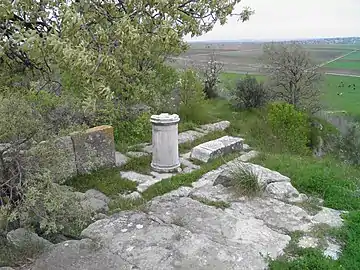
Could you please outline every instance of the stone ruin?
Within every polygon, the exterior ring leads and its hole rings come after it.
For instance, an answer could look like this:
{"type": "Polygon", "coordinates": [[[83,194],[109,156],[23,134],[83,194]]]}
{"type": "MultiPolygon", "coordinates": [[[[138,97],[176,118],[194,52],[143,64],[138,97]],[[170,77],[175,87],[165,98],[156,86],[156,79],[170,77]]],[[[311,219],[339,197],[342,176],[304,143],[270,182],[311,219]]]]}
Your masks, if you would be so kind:
{"type": "MultiPolygon", "coordinates": [[[[122,171],[121,176],[138,183],[138,190],[135,197],[118,194],[127,198],[141,198],[141,193],[152,185],[177,173],[188,173],[200,169],[199,165],[193,164],[194,160],[206,163],[225,154],[238,153],[238,157],[214,170],[207,173],[189,186],[184,186],[149,201],[143,210],[124,211],[108,216],[104,216],[82,231],[80,240],[72,240],[53,245],[46,242],[47,249],[34,263],[30,269],[35,270],[76,270],[167,269],[266,269],[268,257],[274,259],[284,254],[284,250],[291,240],[291,233],[301,231],[302,235],[297,244],[301,247],[315,247],[322,248],[325,255],[336,260],[340,253],[340,244],[329,238],[319,240],[316,231],[317,226],[324,225],[335,228],[342,226],[341,211],[330,209],[322,206],[320,200],[317,212],[312,212],[300,206],[312,199],[300,193],[292,186],[290,178],[279,173],[250,162],[258,153],[245,144],[243,138],[227,136],[195,146],[190,153],[179,154],[178,144],[191,142],[216,130],[224,130],[231,124],[226,121],[202,126],[198,129],[188,131],[178,134],[177,127],[179,119],[176,115],[162,114],[151,118],[153,125],[153,136],[152,145],[142,144],[142,151],[129,154],[115,153],[111,127],[97,127],[72,139],[74,146],[74,158],[78,172],[83,173],[102,166],[112,166],[126,163],[128,158],[152,153],[151,175],[146,175],[135,172],[122,171]],[[263,188],[263,193],[259,196],[251,199],[234,193],[232,186],[232,170],[240,168],[255,175],[258,182],[263,188]],[[98,163],[90,163],[88,156],[94,155],[102,160],[98,163]],[[180,163],[184,169],[180,172],[180,163]]],[[[90,195],[105,202],[111,201],[99,191],[90,190],[82,196],[90,195]]],[[[16,235],[22,235],[24,231],[10,232],[9,240],[16,241],[16,235]]]]}

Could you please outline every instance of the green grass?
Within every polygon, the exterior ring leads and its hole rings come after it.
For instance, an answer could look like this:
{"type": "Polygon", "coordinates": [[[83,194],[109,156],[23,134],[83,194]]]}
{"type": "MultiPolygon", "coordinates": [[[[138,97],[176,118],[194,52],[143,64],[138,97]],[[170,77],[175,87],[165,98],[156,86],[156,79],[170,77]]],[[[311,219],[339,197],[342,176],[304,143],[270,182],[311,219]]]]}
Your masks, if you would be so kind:
{"type": "Polygon", "coordinates": [[[350,54],[343,58],[345,60],[360,60],[360,51],[356,51],[358,52],[355,52],[351,54],[350,54]]]}
{"type": "Polygon", "coordinates": [[[339,76],[333,76],[327,75],[324,82],[322,87],[323,91],[322,100],[325,107],[329,110],[343,110],[351,114],[356,115],[360,115],[360,78],[353,77],[339,76]],[[340,97],[338,93],[343,93],[340,97]],[[343,85],[340,83],[343,82],[343,85]]]}
{"type": "MultiPolygon", "coordinates": [[[[322,103],[324,107],[328,110],[343,110],[347,112],[352,115],[360,115],[360,78],[345,76],[338,76],[326,75],[321,87],[322,87],[322,103]],[[340,93],[344,93],[340,96],[338,94],[340,93]],[[343,82],[343,87],[341,83],[341,82],[343,82]]],[[[226,89],[234,89],[237,80],[245,75],[233,73],[221,73],[221,79],[223,84],[229,88],[226,89]]],[[[265,81],[266,77],[262,75],[254,75],[257,79],[261,81],[265,81]]]]}
{"type": "Polygon", "coordinates": [[[85,192],[90,189],[95,189],[103,193],[108,196],[115,195],[129,191],[136,191],[136,183],[132,181],[121,178],[119,169],[111,169],[106,169],[97,171],[90,174],[77,176],[65,182],[65,186],[66,185],[73,187],[78,191],[85,192]]]}
{"type": "Polygon", "coordinates": [[[275,170],[291,178],[293,185],[301,192],[317,196],[324,199],[324,206],[336,209],[345,210],[360,210],[360,198],[355,195],[360,186],[360,168],[356,168],[342,163],[336,160],[330,158],[322,159],[316,159],[312,157],[304,157],[285,154],[270,154],[263,156],[262,160],[256,160],[256,162],[270,169],[275,170]]]}
{"type": "Polygon", "coordinates": [[[343,69],[348,70],[346,69],[355,70],[360,70],[360,60],[358,61],[351,61],[353,62],[343,61],[342,59],[330,63],[325,66],[329,68],[339,69],[343,69]]]}
{"type": "MultiPolygon", "coordinates": [[[[228,72],[222,72],[220,76],[221,85],[225,88],[229,90],[231,90],[235,88],[237,81],[245,76],[245,74],[232,73],[228,72]]],[[[259,81],[265,81],[266,77],[263,75],[252,75],[252,74],[250,75],[254,77],[259,81]]]]}
{"type": "Polygon", "coordinates": [[[360,252],[359,248],[360,244],[360,200],[358,192],[360,185],[360,169],[343,164],[338,161],[330,159],[324,159],[320,160],[310,157],[301,157],[289,155],[285,154],[270,154],[263,156],[262,160],[257,160],[257,163],[288,176],[292,179],[292,184],[301,192],[317,196],[324,199],[324,206],[344,210],[349,210],[350,214],[345,216],[345,226],[332,233],[339,240],[344,244],[342,255],[338,261],[333,261],[323,256],[320,250],[316,249],[297,249],[295,253],[295,260],[290,260],[282,257],[270,263],[270,269],[276,270],[291,269],[310,269],[360,269],[360,252]]]}
{"type": "Polygon", "coordinates": [[[231,173],[232,174],[231,181],[230,185],[232,186],[232,190],[238,197],[245,196],[250,197],[250,198],[258,196],[261,193],[262,189],[258,182],[258,176],[250,171],[250,172],[242,168],[234,168],[231,173]]]}
{"type": "Polygon", "coordinates": [[[151,170],[151,164],[152,156],[150,155],[146,156],[144,156],[130,159],[126,164],[120,167],[120,170],[123,171],[135,171],[139,173],[146,174],[150,174],[151,170]]]}

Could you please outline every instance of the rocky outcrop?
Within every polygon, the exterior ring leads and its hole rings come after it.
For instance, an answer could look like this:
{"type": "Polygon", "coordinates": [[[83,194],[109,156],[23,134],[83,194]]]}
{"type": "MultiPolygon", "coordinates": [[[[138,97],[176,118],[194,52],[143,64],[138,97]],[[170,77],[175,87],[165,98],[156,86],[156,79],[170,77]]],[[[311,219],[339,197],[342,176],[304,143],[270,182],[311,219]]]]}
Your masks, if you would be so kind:
{"type": "MultiPolygon", "coordinates": [[[[84,230],[81,235],[84,239],[80,241],[68,241],[54,246],[40,257],[33,266],[32,270],[85,269],[145,269],[179,269],[265,269],[267,265],[267,257],[275,258],[283,254],[285,248],[290,242],[290,232],[301,231],[308,234],[316,226],[323,223],[333,226],[342,225],[340,213],[326,208],[313,217],[300,207],[274,197],[267,196],[250,199],[236,196],[230,187],[220,183],[214,184],[229,166],[241,161],[235,160],[203,176],[190,187],[182,187],[167,194],[155,198],[141,211],[125,211],[97,221],[84,230]],[[227,208],[223,209],[211,206],[223,201],[227,208]]],[[[292,193],[291,182],[289,178],[260,166],[246,163],[248,167],[263,173],[261,182],[268,185],[283,183],[292,193]]],[[[301,244],[309,246],[312,239],[303,238],[301,244]]],[[[329,255],[332,249],[329,244],[327,248],[329,255]]]]}

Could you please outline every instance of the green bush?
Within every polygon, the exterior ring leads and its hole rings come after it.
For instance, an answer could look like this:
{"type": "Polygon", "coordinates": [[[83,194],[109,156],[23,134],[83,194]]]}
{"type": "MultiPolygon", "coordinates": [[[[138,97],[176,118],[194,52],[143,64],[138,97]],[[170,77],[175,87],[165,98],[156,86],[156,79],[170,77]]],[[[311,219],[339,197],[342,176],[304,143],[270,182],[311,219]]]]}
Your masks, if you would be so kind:
{"type": "Polygon", "coordinates": [[[256,80],[256,78],[251,76],[247,74],[244,78],[239,80],[236,85],[236,89],[235,89],[233,94],[235,101],[235,106],[238,108],[244,109],[257,108],[261,107],[265,105],[268,99],[267,91],[263,83],[256,80]]]}
{"type": "Polygon", "coordinates": [[[304,154],[308,154],[310,150],[308,147],[309,142],[310,130],[310,126],[309,117],[304,113],[296,110],[294,106],[286,103],[271,103],[268,108],[267,119],[273,133],[276,137],[283,145],[284,149],[292,153],[304,154]]]}
{"type": "Polygon", "coordinates": [[[149,142],[151,139],[151,135],[152,129],[150,121],[151,113],[145,112],[140,114],[137,118],[124,121],[119,121],[114,124],[114,138],[117,146],[119,149],[123,145],[130,145],[145,142],[149,142]]]}
{"type": "Polygon", "coordinates": [[[203,86],[200,77],[194,70],[188,69],[181,73],[179,83],[179,98],[180,102],[179,111],[179,115],[183,122],[192,122],[198,124],[202,124],[208,122],[209,118],[208,110],[206,109],[207,103],[205,99],[205,95],[203,91],[203,86]]]}

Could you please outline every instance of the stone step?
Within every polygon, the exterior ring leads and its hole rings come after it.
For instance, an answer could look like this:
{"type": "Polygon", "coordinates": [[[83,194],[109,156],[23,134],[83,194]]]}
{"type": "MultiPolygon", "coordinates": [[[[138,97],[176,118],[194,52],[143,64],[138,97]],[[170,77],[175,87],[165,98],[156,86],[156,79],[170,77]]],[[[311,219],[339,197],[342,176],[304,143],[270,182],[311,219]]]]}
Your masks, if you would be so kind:
{"type": "Polygon", "coordinates": [[[243,145],[244,139],[237,137],[225,136],[220,138],[201,144],[197,146],[192,149],[190,157],[193,159],[198,160],[204,162],[208,162],[226,154],[231,154],[229,153],[237,152],[243,150],[243,145]]]}

